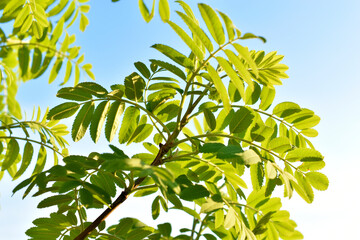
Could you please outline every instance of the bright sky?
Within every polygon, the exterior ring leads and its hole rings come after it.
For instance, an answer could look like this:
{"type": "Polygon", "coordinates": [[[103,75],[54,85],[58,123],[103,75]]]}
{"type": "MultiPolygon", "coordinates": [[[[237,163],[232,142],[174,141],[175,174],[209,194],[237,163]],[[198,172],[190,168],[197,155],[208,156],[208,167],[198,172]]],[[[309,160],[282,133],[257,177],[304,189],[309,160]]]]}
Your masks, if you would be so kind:
{"type": "MultiPolygon", "coordinates": [[[[292,218],[298,223],[298,228],[304,235],[306,240],[315,240],[360,239],[358,230],[360,223],[359,217],[360,209],[357,198],[360,192],[356,179],[360,166],[360,159],[357,149],[359,142],[356,136],[360,135],[360,120],[358,92],[360,88],[360,80],[357,72],[360,68],[360,47],[359,43],[360,35],[360,2],[356,0],[337,1],[333,0],[301,1],[277,0],[271,1],[211,0],[203,1],[228,14],[242,32],[251,32],[266,37],[268,42],[264,45],[259,41],[251,40],[241,43],[252,48],[278,52],[285,56],[284,62],[290,67],[288,74],[291,78],[284,81],[284,85],[277,88],[276,103],[284,101],[293,101],[304,107],[314,110],[322,119],[317,128],[320,134],[313,142],[318,150],[324,155],[327,165],[323,172],[330,178],[330,188],[324,192],[315,191],[315,201],[309,205],[295,195],[291,200],[283,200],[283,208],[289,210],[292,218]]],[[[106,86],[116,83],[122,83],[123,78],[135,70],[132,63],[162,56],[149,46],[155,43],[162,43],[174,46],[178,49],[186,49],[168,25],[161,23],[158,15],[150,24],[146,24],[141,18],[136,1],[125,0],[115,3],[107,1],[91,1],[91,9],[89,14],[90,24],[85,33],[76,32],[78,45],[82,46],[86,61],[93,64],[93,70],[99,83],[106,86]]],[[[8,240],[26,239],[24,232],[32,225],[31,221],[40,216],[47,216],[47,212],[35,209],[40,198],[21,200],[20,193],[11,198],[11,190],[17,185],[5,177],[0,183],[0,227],[1,239],[8,240]]],[[[34,105],[39,105],[44,109],[48,106],[52,107],[61,102],[55,96],[60,80],[47,86],[47,77],[24,84],[20,89],[18,99],[29,115],[34,105]]],[[[150,204],[129,199],[114,215],[125,216],[133,211],[132,216],[143,219],[150,225],[150,204]]],[[[103,140],[99,145],[94,145],[87,139],[71,146],[71,154],[88,154],[89,145],[93,151],[108,152],[107,143],[103,140]]],[[[172,13],[171,19],[177,21],[176,15],[172,13]]],[[[178,7],[173,4],[172,10],[178,7]]]]}

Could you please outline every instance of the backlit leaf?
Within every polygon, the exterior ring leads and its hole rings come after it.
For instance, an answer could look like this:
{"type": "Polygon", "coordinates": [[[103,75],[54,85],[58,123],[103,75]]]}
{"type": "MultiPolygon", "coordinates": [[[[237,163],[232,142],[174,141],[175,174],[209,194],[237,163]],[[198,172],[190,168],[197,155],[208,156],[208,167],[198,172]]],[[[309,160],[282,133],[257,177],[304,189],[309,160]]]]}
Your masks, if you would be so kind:
{"type": "Polygon", "coordinates": [[[209,196],[209,192],[206,188],[201,185],[192,185],[194,186],[190,186],[182,190],[180,194],[181,199],[183,199],[187,201],[193,201],[193,200],[209,196]]]}
{"type": "Polygon", "coordinates": [[[13,180],[14,180],[21,176],[25,171],[28,167],[31,161],[33,156],[33,152],[34,150],[32,145],[30,142],[26,142],[25,147],[24,145],[24,150],[22,162],[20,168],[16,174],[13,178],[13,180]]]}
{"type": "Polygon", "coordinates": [[[207,124],[210,128],[213,131],[216,127],[216,120],[214,115],[210,110],[205,108],[203,111],[205,119],[207,124]]]}
{"type": "Polygon", "coordinates": [[[285,159],[292,162],[296,161],[309,162],[322,161],[324,157],[321,154],[321,153],[314,149],[304,148],[297,148],[293,150],[288,152],[285,159]]]}
{"type": "Polygon", "coordinates": [[[197,36],[207,49],[210,52],[214,51],[213,50],[213,46],[211,42],[211,41],[203,30],[199,27],[197,23],[196,23],[189,17],[183,13],[181,12],[177,12],[177,13],[187,25],[192,32],[194,34],[197,36]]]}
{"type": "Polygon", "coordinates": [[[70,117],[74,114],[76,113],[80,106],[80,104],[73,102],[65,102],[67,103],[63,103],[53,108],[48,112],[47,117],[48,120],[58,120],[70,117]]]}
{"type": "Polygon", "coordinates": [[[204,53],[188,34],[180,27],[176,24],[170,21],[168,21],[168,23],[172,28],[179,36],[184,42],[192,51],[196,57],[200,60],[204,59],[205,54],[204,53]]]}
{"type": "Polygon", "coordinates": [[[102,128],[106,118],[110,105],[110,101],[103,101],[97,106],[95,110],[91,121],[90,130],[90,135],[92,139],[95,143],[97,142],[100,136],[102,128]]]}
{"type": "Polygon", "coordinates": [[[209,31],[213,37],[216,42],[220,45],[224,43],[225,41],[225,37],[224,30],[222,26],[221,22],[215,11],[209,6],[205,4],[198,4],[199,9],[203,19],[209,31]]]}
{"type": "Polygon", "coordinates": [[[126,143],[131,136],[135,130],[135,129],[137,126],[139,119],[140,112],[138,108],[131,106],[125,110],[124,116],[119,133],[119,143],[126,143]]]}
{"type": "Polygon", "coordinates": [[[163,22],[167,22],[170,18],[170,9],[169,5],[168,0],[159,0],[159,13],[161,18],[163,22]]]}
{"type": "Polygon", "coordinates": [[[60,89],[57,93],[57,97],[69,100],[80,101],[86,101],[91,99],[92,97],[88,92],[83,90],[84,89],[78,88],[67,87],[60,89]]]}
{"type": "Polygon", "coordinates": [[[319,172],[309,172],[305,174],[305,175],[307,179],[314,188],[318,190],[323,191],[327,189],[329,184],[329,181],[327,177],[323,174],[319,172]]]}
{"type": "Polygon", "coordinates": [[[134,72],[130,75],[126,77],[124,82],[125,86],[125,92],[126,96],[128,99],[136,101],[136,102],[144,100],[143,99],[143,92],[146,84],[145,83],[145,82],[141,76],[134,72]]]}
{"type": "Polygon", "coordinates": [[[192,69],[194,68],[194,64],[193,61],[181,53],[174,49],[166,45],[160,44],[156,44],[152,46],[152,47],[156,49],[175,62],[187,68],[192,69]]]}
{"type": "Polygon", "coordinates": [[[110,142],[111,142],[116,133],[117,130],[120,123],[120,118],[125,108],[125,104],[121,102],[116,101],[111,104],[107,117],[105,127],[105,133],[106,139],[110,142]]]}
{"type": "Polygon", "coordinates": [[[216,57],[217,60],[221,67],[225,70],[226,74],[230,77],[230,79],[235,86],[239,92],[242,98],[246,97],[245,96],[244,88],[244,84],[242,80],[240,79],[238,75],[229,63],[228,61],[221,57],[216,57]]]}
{"type": "Polygon", "coordinates": [[[165,62],[158,60],[151,59],[150,61],[154,64],[155,64],[165,69],[166,69],[174,74],[178,76],[184,80],[186,80],[186,77],[184,72],[177,67],[173,65],[166,62],[165,62]]]}
{"type": "Polygon", "coordinates": [[[277,153],[283,153],[291,149],[291,145],[289,139],[286,137],[283,136],[272,139],[268,144],[267,147],[271,150],[277,153]]]}
{"type": "Polygon", "coordinates": [[[82,107],[76,117],[73,124],[71,133],[72,137],[72,139],[76,142],[80,140],[84,136],[93,116],[94,108],[94,102],[86,102],[82,107]]]}
{"type": "Polygon", "coordinates": [[[52,196],[45,199],[40,202],[37,207],[40,208],[44,208],[65,203],[71,202],[74,199],[71,196],[67,195],[55,195],[57,196],[52,196]]]}
{"type": "Polygon", "coordinates": [[[250,149],[240,153],[235,154],[240,157],[241,160],[244,164],[249,165],[255,164],[259,162],[261,162],[261,158],[259,156],[254,150],[250,149]]]}
{"type": "Polygon", "coordinates": [[[246,107],[242,107],[237,111],[236,111],[231,122],[230,123],[230,133],[239,133],[245,131],[251,125],[254,118],[254,114],[247,108],[246,107]]]}
{"type": "Polygon", "coordinates": [[[210,65],[208,65],[207,68],[209,74],[214,84],[216,89],[220,96],[220,98],[222,101],[224,105],[224,108],[228,111],[230,111],[231,107],[228,94],[226,88],[216,70],[210,65]]]}
{"type": "Polygon", "coordinates": [[[273,114],[279,117],[283,118],[291,115],[300,111],[301,111],[301,109],[299,105],[295,103],[291,102],[282,102],[275,106],[273,110],[273,114]]]}
{"type": "Polygon", "coordinates": [[[18,142],[13,138],[12,137],[7,145],[7,148],[4,160],[2,163],[1,170],[2,171],[6,170],[11,167],[11,166],[16,160],[18,156],[20,148],[18,142]]]}
{"type": "Polygon", "coordinates": [[[134,64],[138,71],[140,71],[140,72],[145,78],[149,78],[151,75],[149,70],[145,64],[141,62],[135,62],[134,64]]]}

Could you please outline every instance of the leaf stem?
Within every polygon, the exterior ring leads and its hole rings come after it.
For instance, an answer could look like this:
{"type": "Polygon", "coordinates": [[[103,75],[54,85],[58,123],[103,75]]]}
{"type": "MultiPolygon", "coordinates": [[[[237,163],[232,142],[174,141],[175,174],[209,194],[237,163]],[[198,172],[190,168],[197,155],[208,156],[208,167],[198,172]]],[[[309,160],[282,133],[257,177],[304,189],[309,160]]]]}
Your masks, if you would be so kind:
{"type": "Polygon", "coordinates": [[[33,142],[48,148],[57,153],[61,156],[64,157],[64,155],[60,152],[54,148],[50,146],[45,144],[45,143],[37,141],[32,139],[19,137],[7,136],[0,136],[0,139],[16,139],[26,141],[33,142]]]}
{"type": "MultiPolygon", "coordinates": [[[[237,140],[242,141],[267,152],[272,155],[283,161],[296,170],[297,170],[297,167],[296,167],[290,163],[285,159],[281,157],[272,151],[267,149],[248,140],[243,139],[235,136],[226,134],[218,133],[206,133],[208,134],[204,134],[193,136],[191,137],[194,138],[213,137],[219,137],[236,139],[237,140]]],[[[183,139],[178,141],[173,145],[177,145],[184,142],[188,141],[188,139],[183,139]]]]}

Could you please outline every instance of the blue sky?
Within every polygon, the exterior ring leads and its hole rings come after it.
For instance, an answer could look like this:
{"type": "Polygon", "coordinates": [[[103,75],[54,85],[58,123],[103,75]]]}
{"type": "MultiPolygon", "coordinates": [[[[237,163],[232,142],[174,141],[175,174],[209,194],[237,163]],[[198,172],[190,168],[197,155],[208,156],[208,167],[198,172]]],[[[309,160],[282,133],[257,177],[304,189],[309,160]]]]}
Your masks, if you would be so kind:
{"type": "MultiPolygon", "coordinates": [[[[291,78],[284,80],[284,86],[278,87],[275,103],[286,101],[293,101],[304,107],[314,110],[322,119],[317,128],[319,136],[312,140],[316,148],[324,155],[327,165],[323,172],[328,175],[330,182],[329,190],[323,192],[315,192],[315,201],[309,205],[296,196],[289,200],[283,200],[283,207],[290,211],[292,217],[298,224],[298,228],[304,235],[306,240],[330,239],[360,239],[358,231],[360,208],[356,200],[360,193],[359,188],[356,184],[356,177],[360,168],[360,159],[357,149],[359,143],[360,127],[359,99],[360,79],[357,72],[360,68],[360,27],[360,2],[355,0],[301,1],[277,0],[271,1],[209,0],[204,2],[228,14],[238,28],[244,32],[251,32],[266,37],[268,41],[265,45],[259,41],[251,40],[241,43],[255,49],[262,49],[266,51],[276,51],[285,56],[284,63],[290,67],[288,74],[291,78]]],[[[174,46],[178,49],[186,49],[171,28],[160,21],[158,15],[151,23],[146,24],[140,15],[136,1],[124,0],[112,4],[110,0],[102,1],[92,0],[89,14],[90,24],[85,33],[74,31],[77,35],[77,44],[81,46],[87,62],[92,63],[97,82],[105,86],[122,82],[126,76],[135,70],[133,62],[141,60],[145,62],[151,58],[160,58],[160,54],[150,47],[155,43],[162,43],[174,46]]],[[[39,199],[20,199],[20,194],[10,198],[10,192],[16,184],[5,178],[0,183],[1,194],[0,199],[0,225],[1,239],[25,239],[24,231],[31,226],[31,221],[37,217],[45,216],[46,212],[37,211],[36,206],[39,199]]],[[[60,80],[49,86],[46,77],[26,83],[20,88],[18,98],[24,109],[30,113],[34,105],[39,105],[44,109],[48,106],[52,107],[61,102],[55,96],[60,80]]],[[[147,204],[131,200],[119,208],[114,215],[128,214],[139,205],[145,205],[135,212],[133,216],[141,218],[146,215],[150,221],[150,210],[147,204]]],[[[86,154],[90,141],[86,140],[72,145],[71,153],[86,154]]],[[[91,146],[92,150],[107,151],[107,143],[102,141],[97,145],[91,146]]],[[[173,11],[170,19],[178,21],[173,11]]],[[[172,10],[180,8],[172,3],[172,10]]],[[[192,3],[195,12],[197,7],[192,3]]]]}

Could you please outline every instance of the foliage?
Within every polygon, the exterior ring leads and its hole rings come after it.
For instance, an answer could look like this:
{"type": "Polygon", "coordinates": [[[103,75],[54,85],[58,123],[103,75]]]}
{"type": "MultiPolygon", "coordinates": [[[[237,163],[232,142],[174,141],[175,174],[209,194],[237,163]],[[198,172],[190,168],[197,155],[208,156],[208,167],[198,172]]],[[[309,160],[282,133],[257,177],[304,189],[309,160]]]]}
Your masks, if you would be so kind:
{"type": "MultiPolygon", "coordinates": [[[[5,75],[0,144],[2,154],[1,171],[6,171],[15,179],[24,173],[33,155],[33,143],[40,145],[36,167],[31,175],[13,190],[14,194],[25,187],[24,198],[37,186],[35,197],[48,193],[37,208],[58,207],[49,217],[34,219],[33,226],[25,233],[33,239],[216,239],[303,239],[302,234],[296,230],[296,224],[290,217],[289,213],[281,208],[281,199],[271,196],[276,187],[284,187],[284,197],[291,198],[294,191],[310,204],[314,198],[313,189],[327,190],[328,178],[319,172],[325,165],[322,155],[314,147],[308,138],[317,136],[316,126],[320,119],[314,112],[290,101],[278,104],[269,111],[275,96],[275,87],[288,77],[285,72],[289,68],[282,63],[283,56],[273,52],[250,50],[241,43],[246,39],[255,38],[265,42],[265,38],[249,33],[242,33],[225,13],[217,11],[205,4],[198,4],[202,24],[188,5],[182,1],[177,1],[183,10],[176,13],[189,29],[184,29],[171,20],[168,0],[158,0],[160,18],[172,28],[188,47],[186,53],[162,43],[151,46],[164,55],[166,60],[150,59],[148,63],[138,62],[134,64],[137,70],[126,77],[123,83],[106,87],[94,82],[79,82],[81,67],[90,78],[94,78],[90,64],[82,64],[84,57],[79,55],[80,47],[70,47],[76,38],[63,33],[80,13],[80,29],[84,31],[88,21],[84,14],[91,8],[83,1],[19,1],[2,3],[3,15],[1,22],[15,20],[13,34],[2,37],[1,57],[2,71],[5,75]],[[39,77],[50,67],[49,83],[53,82],[66,60],[65,85],[75,68],[74,86],[61,88],[56,95],[65,101],[54,107],[40,121],[40,112],[30,121],[20,121],[20,110],[14,96],[19,83],[15,79],[25,81],[39,77]],[[137,197],[154,196],[151,209],[153,219],[158,219],[162,209],[166,212],[173,209],[181,210],[193,217],[193,226],[181,228],[180,235],[174,236],[170,222],[151,227],[134,218],[121,218],[118,224],[106,227],[105,217],[132,194],[137,197]],[[121,149],[125,146],[110,145],[111,152],[105,153],[90,152],[87,156],[68,155],[65,147],[67,143],[62,136],[67,134],[66,127],[57,121],[75,116],[71,131],[72,141],[80,141],[88,131],[95,144],[103,132],[110,143],[116,136],[119,144],[142,144],[147,151],[135,153],[129,156],[121,149]],[[47,148],[63,157],[60,165],[56,161],[53,167],[44,171],[47,148]],[[92,208],[106,208],[93,223],[87,219],[87,210],[92,208]],[[41,141],[33,140],[33,136],[28,134],[27,127],[39,133],[41,141]],[[14,136],[11,131],[16,128],[21,129],[26,137],[14,136]],[[251,183],[250,190],[243,179],[248,173],[251,183]],[[20,140],[25,141],[24,154],[20,154],[20,140]],[[189,201],[195,205],[194,209],[187,207],[189,201]],[[51,58],[56,58],[55,63],[51,66],[51,58]]],[[[149,11],[143,0],[139,0],[139,10],[148,23],[154,15],[156,0],[149,11]]]]}

